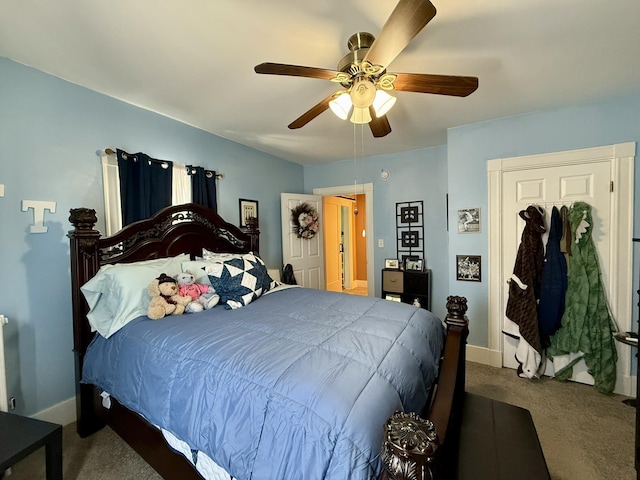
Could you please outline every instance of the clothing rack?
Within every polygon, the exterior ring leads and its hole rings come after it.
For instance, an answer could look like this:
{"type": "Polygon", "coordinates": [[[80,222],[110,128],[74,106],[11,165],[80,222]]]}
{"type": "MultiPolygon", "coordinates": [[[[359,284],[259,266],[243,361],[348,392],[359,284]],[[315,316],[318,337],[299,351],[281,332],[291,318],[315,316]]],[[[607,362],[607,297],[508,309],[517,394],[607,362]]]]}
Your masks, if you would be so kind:
{"type": "MultiPolygon", "coordinates": [[[[107,155],[115,155],[116,153],[117,152],[113,149],[109,148],[105,148],[103,152],[107,155]]],[[[224,178],[224,175],[220,173],[216,174],[216,179],[220,179],[224,178]]],[[[188,169],[188,166],[180,164],[181,163],[175,162],[173,162],[180,166],[186,168],[184,169],[188,169]]]]}

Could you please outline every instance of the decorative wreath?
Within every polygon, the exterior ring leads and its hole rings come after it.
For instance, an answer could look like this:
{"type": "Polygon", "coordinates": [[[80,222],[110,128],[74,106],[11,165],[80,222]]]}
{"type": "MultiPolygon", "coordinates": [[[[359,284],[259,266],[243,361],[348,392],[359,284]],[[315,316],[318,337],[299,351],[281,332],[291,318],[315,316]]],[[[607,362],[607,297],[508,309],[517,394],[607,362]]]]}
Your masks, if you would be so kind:
{"type": "Polygon", "coordinates": [[[310,239],[313,238],[318,231],[319,227],[319,220],[317,211],[311,206],[305,202],[297,206],[291,210],[291,219],[293,227],[292,231],[296,234],[298,238],[310,239]]]}

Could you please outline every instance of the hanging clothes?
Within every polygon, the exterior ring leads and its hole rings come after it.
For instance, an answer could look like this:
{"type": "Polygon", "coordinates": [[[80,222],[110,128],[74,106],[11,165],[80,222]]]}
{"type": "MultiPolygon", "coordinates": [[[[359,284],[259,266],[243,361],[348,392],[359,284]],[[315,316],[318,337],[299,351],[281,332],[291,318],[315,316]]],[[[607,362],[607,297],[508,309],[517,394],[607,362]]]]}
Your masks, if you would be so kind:
{"type": "Polygon", "coordinates": [[[560,210],[560,214],[562,225],[562,234],[560,242],[560,250],[564,255],[567,267],[567,275],[569,272],[569,258],[571,254],[572,235],[571,230],[571,226],[569,220],[569,210],[567,206],[562,206],[560,210]]]}
{"type": "Polygon", "coordinates": [[[569,265],[569,273],[562,327],[551,338],[551,344],[547,351],[549,357],[553,360],[557,378],[564,381],[573,375],[573,366],[583,357],[590,373],[593,377],[597,391],[607,394],[611,393],[615,387],[617,354],[613,334],[613,323],[609,311],[594,242],[592,237],[593,223],[591,212],[591,206],[584,202],[576,202],[569,211],[573,242],[569,265]]]}
{"type": "Polygon", "coordinates": [[[516,359],[519,363],[518,376],[532,378],[540,374],[539,370],[542,364],[542,347],[540,337],[537,312],[537,303],[540,293],[540,287],[544,263],[544,248],[541,236],[545,231],[543,211],[540,206],[530,206],[526,209],[519,212],[520,217],[526,222],[521,238],[521,243],[518,250],[512,275],[509,282],[509,295],[506,308],[506,318],[504,333],[519,339],[516,351],[516,359]]]}
{"type": "Polygon", "coordinates": [[[550,337],[560,328],[565,306],[565,296],[567,285],[567,265],[565,257],[561,250],[561,240],[564,227],[560,212],[554,205],[551,215],[548,240],[547,240],[538,307],[538,318],[542,347],[546,349],[549,345],[550,337]]]}

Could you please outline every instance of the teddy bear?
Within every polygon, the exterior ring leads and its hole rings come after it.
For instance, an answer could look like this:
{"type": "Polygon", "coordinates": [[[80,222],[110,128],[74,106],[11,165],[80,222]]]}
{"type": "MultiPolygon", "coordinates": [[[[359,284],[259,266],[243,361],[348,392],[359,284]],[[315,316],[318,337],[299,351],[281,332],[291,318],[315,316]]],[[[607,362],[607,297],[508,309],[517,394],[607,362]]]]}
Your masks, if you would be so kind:
{"type": "Polygon", "coordinates": [[[151,301],[148,308],[147,314],[149,318],[155,320],[160,319],[168,315],[178,315],[184,313],[187,305],[191,302],[191,298],[179,295],[179,288],[175,279],[163,272],[159,277],[155,278],[148,286],[148,292],[151,297],[151,301]]]}
{"type": "Polygon", "coordinates": [[[220,300],[220,296],[216,294],[214,288],[207,284],[196,283],[195,278],[189,271],[178,274],[174,276],[179,288],[179,295],[189,297],[192,301],[186,306],[186,312],[191,313],[199,312],[205,309],[209,309],[215,307],[220,300]]]}

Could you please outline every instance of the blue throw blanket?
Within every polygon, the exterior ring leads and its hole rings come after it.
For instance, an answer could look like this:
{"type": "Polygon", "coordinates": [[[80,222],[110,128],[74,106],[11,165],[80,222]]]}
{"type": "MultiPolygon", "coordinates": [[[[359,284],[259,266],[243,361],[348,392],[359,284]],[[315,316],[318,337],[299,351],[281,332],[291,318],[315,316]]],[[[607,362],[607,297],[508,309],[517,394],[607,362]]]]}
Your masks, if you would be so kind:
{"type": "Polygon", "coordinates": [[[237,480],[374,479],[383,468],[379,458],[384,422],[395,410],[422,411],[436,377],[444,339],[442,322],[426,310],[385,300],[300,288],[292,288],[267,294],[242,309],[228,310],[221,308],[151,321],[145,316],[135,320],[107,340],[97,335],[85,356],[83,380],[105,390],[126,406],[208,455],[237,480]]]}

